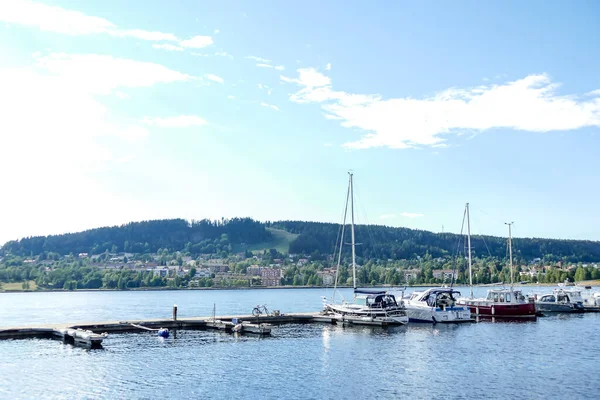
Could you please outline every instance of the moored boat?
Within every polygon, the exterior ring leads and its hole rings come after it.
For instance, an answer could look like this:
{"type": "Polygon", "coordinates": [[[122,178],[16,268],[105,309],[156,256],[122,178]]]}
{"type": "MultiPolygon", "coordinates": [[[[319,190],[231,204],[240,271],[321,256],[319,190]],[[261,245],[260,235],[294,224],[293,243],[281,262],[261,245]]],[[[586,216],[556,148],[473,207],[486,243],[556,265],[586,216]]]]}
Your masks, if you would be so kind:
{"type": "Polygon", "coordinates": [[[498,289],[489,290],[486,298],[473,298],[461,299],[460,303],[468,306],[472,314],[478,317],[517,318],[523,318],[536,319],[536,308],[533,299],[529,299],[522,294],[522,291],[511,288],[502,288],[498,289]]]}
{"type": "MultiPolygon", "coordinates": [[[[510,288],[493,289],[488,291],[486,298],[473,298],[472,290],[469,298],[459,298],[458,303],[469,307],[472,314],[477,317],[511,318],[536,319],[537,315],[535,303],[523,295],[521,290],[515,290],[513,286],[512,236],[511,228],[513,223],[507,223],[509,231],[508,243],[511,284],[510,288]]],[[[472,288],[471,254],[470,237],[469,208],[469,204],[467,202],[465,212],[468,224],[468,253],[469,267],[470,287],[472,288]]]]}
{"type": "Polygon", "coordinates": [[[363,325],[391,325],[404,324],[408,322],[408,318],[402,299],[399,304],[394,295],[384,290],[355,289],[354,303],[344,302],[340,304],[325,304],[325,308],[326,312],[333,313],[337,321],[363,325]]]}
{"type": "Polygon", "coordinates": [[[584,310],[587,312],[600,312],[600,292],[592,292],[590,287],[585,287],[585,291],[582,293],[584,310]]]}
{"type": "Polygon", "coordinates": [[[414,292],[405,299],[406,309],[410,322],[456,323],[459,322],[472,322],[470,310],[468,307],[455,304],[457,299],[461,293],[451,288],[432,288],[421,292],[421,291],[414,292]]]}
{"type": "Polygon", "coordinates": [[[408,317],[401,297],[398,302],[394,295],[384,290],[358,289],[356,277],[356,258],[354,222],[353,173],[349,173],[349,181],[340,241],[333,296],[330,302],[324,301],[323,315],[332,315],[336,321],[362,325],[399,325],[408,323],[408,317]],[[349,203],[351,210],[351,238],[353,283],[353,302],[347,302],[342,298],[341,303],[334,303],[337,289],[337,283],[341,262],[341,258],[346,222],[346,217],[349,203]]]}
{"type": "Polygon", "coordinates": [[[581,294],[581,290],[573,289],[557,288],[551,293],[544,294],[538,297],[535,301],[535,306],[537,311],[548,313],[571,313],[584,312],[583,298],[581,294]]]}

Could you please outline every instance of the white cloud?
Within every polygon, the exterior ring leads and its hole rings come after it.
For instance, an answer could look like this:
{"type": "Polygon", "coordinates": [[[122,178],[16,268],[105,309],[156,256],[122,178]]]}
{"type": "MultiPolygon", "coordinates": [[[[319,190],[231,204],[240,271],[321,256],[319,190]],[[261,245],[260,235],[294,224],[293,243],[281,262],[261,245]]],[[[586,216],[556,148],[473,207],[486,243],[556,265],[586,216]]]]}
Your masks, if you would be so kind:
{"type": "Polygon", "coordinates": [[[6,170],[26,159],[36,161],[24,166],[5,184],[27,193],[29,189],[23,187],[22,182],[42,180],[68,182],[76,173],[78,181],[80,173],[114,161],[122,156],[121,152],[132,152],[126,145],[144,140],[148,135],[147,129],[113,113],[100,101],[102,95],[112,94],[123,99],[129,96],[118,89],[153,86],[157,84],[187,80],[192,77],[156,64],[96,55],[70,55],[59,53],[36,58],[32,67],[22,68],[0,68],[0,109],[2,113],[0,120],[0,132],[10,132],[10,135],[0,135],[0,148],[12,149],[0,158],[0,170],[6,170]]]}
{"type": "Polygon", "coordinates": [[[257,63],[256,65],[257,67],[266,68],[272,68],[281,71],[285,69],[286,68],[282,65],[278,65],[276,66],[264,63],[257,63]]]}
{"type": "Polygon", "coordinates": [[[245,57],[245,58],[254,60],[255,61],[262,63],[270,63],[271,61],[272,60],[261,58],[262,57],[250,56],[245,57]]]}
{"type": "Polygon", "coordinates": [[[215,56],[222,57],[227,57],[231,59],[233,59],[233,56],[226,52],[222,51],[212,54],[206,53],[191,52],[190,54],[194,56],[203,57],[211,57],[215,56]]]}
{"type": "Polygon", "coordinates": [[[115,94],[118,98],[123,99],[128,99],[131,97],[128,94],[121,91],[116,91],[115,94]]]}
{"type": "Polygon", "coordinates": [[[163,118],[161,117],[146,117],[142,119],[142,123],[146,125],[155,126],[165,128],[184,128],[196,126],[202,126],[206,124],[205,120],[197,116],[181,115],[182,116],[168,117],[163,118]]]}
{"type": "Polygon", "coordinates": [[[302,89],[289,97],[292,101],[300,103],[320,102],[328,118],[340,120],[343,127],[362,129],[367,132],[360,140],[343,144],[348,148],[360,149],[374,147],[405,148],[419,146],[441,146],[446,139],[443,135],[483,131],[496,128],[506,128],[524,131],[539,132],[576,129],[588,126],[600,126],[600,94],[591,93],[593,98],[585,100],[573,95],[558,95],[556,91],[559,85],[552,82],[546,74],[531,75],[519,80],[498,84],[461,89],[452,88],[422,99],[406,98],[383,99],[380,95],[354,94],[333,90],[330,78],[312,68],[298,69],[299,78],[280,77],[282,81],[299,85],[302,89]]]}
{"type": "Polygon", "coordinates": [[[210,80],[216,82],[223,84],[224,83],[224,79],[216,75],[212,74],[206,74],[205,77],[210,80]]]}
{"type": "Polygon", "coordinates": [[[325,68],[326,71],[327,69],[327,71],[331,70],[331,63],[328,63],[325,68]]]}
{"type": "Polygon", "coordinates": [[[116,30],[116,26],[109,21],[100,17],[89,16],[77,11],[66,10],[59,7],[53,6],[22,0],[0,1],[0,20],[5,22],[22,25],[37,27],[41,30],[72,35],[80,35],[104,33],[112,32],[116,30]]]}
{"type": "Polygon", "coordinates": [[[423,215],[425,214],[417,213],[403,212],[400,214],[402,217],[411,218],[417,218],[425,216],[423,215]]]}
{"type": "Polygon", "coordinates": [[[219,29],[215,29],[214,32],[214,34],[219,34],[220,32],[220,30],[219,29]]]}
{"type": "Polygon", "coordinates": [[[179,42],[180,46],[187,48],[202,48],[207,47],[213,44],[214,42],[211,36],[196,36],[189,39],[185,40],[179,42]]]}
{"type": "Polygon", "coordinates": [[[54,75],[68,79],[69,83],[77,84],[80,89],[96,94],[107,94],[119,87],[148,87],[161,83],[169,83],[196,79],[187,74],[172,70],[159,64],[116,58],[108,55],[88,54],[77,54],[53,53],[45,57],[36,57],[36,65],[54,75]]]}
{"type": "Polygon", "coordinates": [[[174,41],[178,40],[176,36],[172,34],[152,31],[148,31],[137,29],[132,30],[119,30],[109,33],[115,36],[128,37],[133,37],[139,39],[150,41],[174,41]]]}
{"type": "Polygon", "coordinates": [[[228,98],[230,100],[236,99],[236,97],[232,95],[228,95],[227,99],[228,98]]]}
{"type": "Polygon", "coordinates": [[[384,220],[389,219],[391,219],[396,218],[396,214],[381,214],[379,218],[384,220]]]}
{"type": "Polygon", "coordinates": [[[0,1],[0,21],[21,25],[36,27],[43,31],[72,35],[106,34],[119,37],[133,37],[144,40],[156,41],[161,40],[174,41],[178,39],[173,34],[167,33],[147,31],[139,29],[121,29],[111,22],[101,17],[90,16],[78,11],[68,10],[57,6],[53,6],[26,0],[0,1]]]}
{"type": "Polygon", "coordinates": [[[152,47],[157,49],[161,49],[169,51],[182,51],[184,50],[183,47],[178,46],[170,44],[153,44],[152,47]]]}
{"type": "MultiPolygon", "coordinates": [[[[142,207],[136,206],[135,201],[124,200],[105,188],[93,178],[100,171],[123,162],[125,157],[134,153],[139,147],[136,143],[149,136],[146,129],[111,112],[99,99],[98,92],[106,93],[123,85],[124,81],[120,78],[110,80],[100,79],[109,86],[101,90],[97,85],[82,85],[80,77],[83,72],[73,77],[67,73],[55,74],[45,70],[43,64],[26,68],[0,68],[0,109],[2,113],[0,120],[0,148],[7,149],[0,158],[0,171],[13,171],[2,175],[2,184],[20,195],[6,197],[0,210],[0,242],[26,235],[54,232],[58,229],[85,229],[91,214],[106,224],[116,222],[109,212],[104,211],[105,206],[125,217],[119,210],[127,209],[140,211],[142,207]],[[64,196],[63,189],[75,184],[78,189],[64,196]],[[45,201],[40,202],[41,195],[45,201]]],[[[138,214],[127,218],[135,219],[143,215],[138,214]]]]}
{"type": "Polygon", "coordinates": [[[288,82],[293,82],[301,86],[304,86],[309,89],[327,86],[331,84],[331,80],[326,76],[322,74],[313,68],[302,68],[297,70],[300,76],[296,79],[281,76],[281,80],[288,82]]]}
{"type": "Polygon", "coordinates": [[[264,107],[270,108],[276,111],[280,111],[279,107],[263,102],[261,102],[260,105],[264,107]]]}

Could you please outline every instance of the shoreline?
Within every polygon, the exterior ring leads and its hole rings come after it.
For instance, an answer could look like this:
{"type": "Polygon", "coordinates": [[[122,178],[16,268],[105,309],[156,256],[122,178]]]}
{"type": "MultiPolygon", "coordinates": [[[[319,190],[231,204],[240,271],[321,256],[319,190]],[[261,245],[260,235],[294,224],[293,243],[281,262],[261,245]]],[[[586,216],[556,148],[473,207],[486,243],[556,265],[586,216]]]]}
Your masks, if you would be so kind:
{"type": "MultiPolygon", "coordinates": [[[[73,290],[61,289],[13,289],[7,290],[0,288],[0,294],[5,293],[30,293],[53,292],[133,292],[156,291],[167,291],[224,290],[254,290],[267,289],[271,290],[292,289],[333,289],[332,286],[290,286],[264,286],[242,287],[196,287],[174,288],[167,287],[149,288],[111,289],[77,289],[73,290]]],[[[410,288],[436,287],[440,285],[422,284],[415,285],[398,285],[364,286],[367,288],[378,289],[376,288],[387,289],[410,288]]],[[[559,286],[559,283],[538,283],[534,284],[518,284],[512,285],[518,287],[539,286],[548,287],[559,286]]],[[[584,281],[580,282],[575,286],[565,286],[568,287],[595,286],[600,286],[600,280],[594,280],[592,281],[584,281]]],[[[472,287],[481,288],[487,287],[491,288],[495,287],[508,286],[503,284],[487,284],[485,285],[475,285],[472,287]]],[[[345,285],[337,287],[340,289],[351,289],[352,286],[345,285]]],[[[468,285],[453,285],[457,288],[468,288],[468,285]]]]}

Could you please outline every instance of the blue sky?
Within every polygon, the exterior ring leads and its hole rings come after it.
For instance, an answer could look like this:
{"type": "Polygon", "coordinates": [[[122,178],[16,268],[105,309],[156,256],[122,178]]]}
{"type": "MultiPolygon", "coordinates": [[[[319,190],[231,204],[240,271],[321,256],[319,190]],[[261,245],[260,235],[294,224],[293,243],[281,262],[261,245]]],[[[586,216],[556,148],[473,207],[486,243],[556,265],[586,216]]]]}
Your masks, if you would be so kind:
{"type": "Polygon", "coordinates": [[[262,220],[295,219],[340,222],[349,169],[355,171],[358,221],[438,231],[459,231],[465,201],[471,203],[473,232],[506,236],[504,221],[515,221],[514,235],[600,240],[600,133],[600,28],[597,22],[600,6],[594,2],[406,2],[312,1],[295,4],[289,2],[53,1],[34,2],[16,0],[0,2],[0,141],[3,190],[0,205],[0,242],[29,235],[58,233],[145,219],[180,217],[191,219],[249,216],[262,220]]]}

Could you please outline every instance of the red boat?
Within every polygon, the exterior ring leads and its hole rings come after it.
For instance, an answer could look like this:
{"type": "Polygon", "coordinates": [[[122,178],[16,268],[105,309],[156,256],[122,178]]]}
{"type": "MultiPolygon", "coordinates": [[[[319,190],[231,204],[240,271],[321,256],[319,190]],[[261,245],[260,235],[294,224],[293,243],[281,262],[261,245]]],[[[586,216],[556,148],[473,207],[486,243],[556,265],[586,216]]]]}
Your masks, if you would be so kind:
{"type": "Polygon", "coordinates": [[[504,289],[495,289],[488,291],[487,298],[473,299],[472,298],[460,299],[458,303],[466,305],[470,308],[472,315],[481,317],[512,318],[525,318],[536,319],[536,311],[535,304],[532,299],[527,299],[520,290],[515,290],[511,288],[504,289]]]}
{"type": "Polygon", "coordinates": [[[472,315],[476,317],[515,318],[519,318],[536,319],[536,307],[533,299],[527,299],[520,290],[514,290],[513,285],[512,237],[511,228],[513,222],[507,223],[509,230],[508,242],[509,258],[511,277],[511,286],[508,290],[507,288],[489,290],[487,298],[473,299],[472,284],[471,245],[470,236],[469,203],[467,203],[465,209],[465,217],[467,221],[468,264],[469,268],[470,289],[471,297],[458,299],[457,304],[464,305],[469,307],[472,315]]]}

